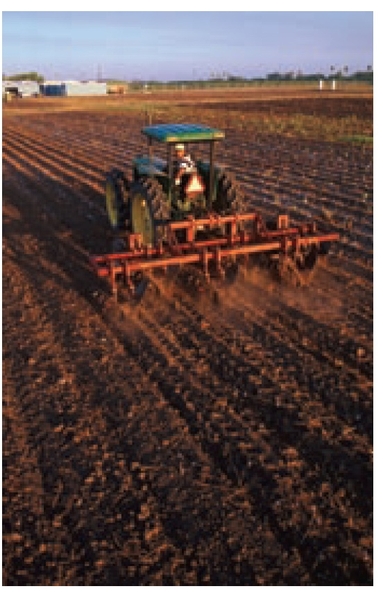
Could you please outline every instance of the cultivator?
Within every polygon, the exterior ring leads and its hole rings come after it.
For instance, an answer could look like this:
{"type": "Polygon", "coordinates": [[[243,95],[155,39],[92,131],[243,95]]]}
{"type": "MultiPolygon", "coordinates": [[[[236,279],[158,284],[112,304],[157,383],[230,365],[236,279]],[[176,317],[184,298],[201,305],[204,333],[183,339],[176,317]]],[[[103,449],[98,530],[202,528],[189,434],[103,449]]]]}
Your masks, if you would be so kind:
{"type": "Polygon", "coordinates": [[[260,264],[270,269],[281,279],[288,279],[298,285],[303,285],[308,281],[320,255],[326,254],[332,242],[338,240],[338,234],[317,231],[316,224],[290,225],[288,215],[281,215],[273,222],[265,223],[259,214],[243,212],[241,191],[227,171],[214,163],[214,146],[216,141],[224,137],[223,132],[205,126],[180,124],[146,126],[143,131],[149,138],[149,155],[137,157],[133,164],[133,180],[115,168],[107,175],[106,192],[106,209],[113,232],[113,249],[111,253],[89,257],[96,274],[108,280],[113,294],[118,298],[120,289],[132,299],[140,299],[155,274],[160,273],[194,281],[196,289],[213,280],[218,283],[233,281],[241,270],[254,264],[260,264]],[[180,141],[210,143],[209,161],[200,161],[187,173],[183,173],[180,185],[176,186],[177,176],[172,153],[180,141]],[[153,156],[151,145],[154,140],[168,143],[167,160],[153,156]]]}
{"type": "Polygon", "coordinates": [[[260,263],[269,267],[282,279],[287,277],[298,285],[304,285],[315,266],[319,256],[327,253],[330,243],[339,239],[336,233],[318,233],[314,223],[290,227],[287,215],[280,215],[273,229],[267,228],[259,214],[248,214],[223,216],[212,214],[205,218],[196,219],[190,218],[184,221],[168,223],[165,239],[154,248],[143,245],[141,234],[129,234],[125,236],[126,250],[98,256],[91,256],[91,263],[98,276],[106,278],[109,282],[111,291],[116,295],[120,287],[126,289],[132,298],[139,299],[142,294],[149,279],[148,275],[154,273],[174,273],[191,266],[196,267],[206,282],[212,280],[225,282],[233,279],[241,266],[245,268],[256,263],[259,257],[260,263]],[[180,238],[186,241],[180,242],[180,238]]]}

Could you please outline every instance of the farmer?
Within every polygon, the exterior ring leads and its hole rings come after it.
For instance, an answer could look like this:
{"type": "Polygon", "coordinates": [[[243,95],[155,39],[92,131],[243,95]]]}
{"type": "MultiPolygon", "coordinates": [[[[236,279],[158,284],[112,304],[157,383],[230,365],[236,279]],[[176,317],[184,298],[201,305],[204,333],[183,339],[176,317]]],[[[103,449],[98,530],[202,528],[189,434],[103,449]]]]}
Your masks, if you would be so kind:
{"type": "Polygon", "coordinates": [[[180,185],[182,174],[187,173],[194,172],[196,167],[194,162],[189,155],[185,153],[185,149],[184,144],[179,143],[175,145],[175,149],[176,157],[174,163],[175,181],[176,185],[180,185]]]}

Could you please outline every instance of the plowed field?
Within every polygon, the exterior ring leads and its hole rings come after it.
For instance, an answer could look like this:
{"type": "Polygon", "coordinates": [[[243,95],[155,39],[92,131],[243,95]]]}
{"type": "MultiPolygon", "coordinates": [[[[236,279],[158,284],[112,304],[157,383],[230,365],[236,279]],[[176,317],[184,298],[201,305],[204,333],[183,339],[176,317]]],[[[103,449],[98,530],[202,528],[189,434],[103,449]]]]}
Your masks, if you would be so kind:
{"type": "Polygon", "coordinates": [[[372,585],[373,373],[373,146],[362,137],[372,136],[372,96],[274,97],[270,104],[263,98],[218,95],[212,99],[181,94],[161,100],[154,96],[111,101],[107,104],[39,100],[17,102],[3,109],[3,584],[7,586],[292,585],[372,585]],[[248,206],[267,218],[286,211],[294,221],[315,219],[321,227],[341,233],[326,263],[319,267],[309,287],[293,289],[274,282],[267,273],[256,272],[230,289],[219,309],[203,299],[196,303],[189,296],[164,295],[123,317],[89,267],[88,253],[109,251],[103,188],[105,173],[114,166],[130,172],[131,158],[146,149],[140,132],[148,106],[158,121],[195,121],[226,128],[226,136],[219,153],[243,187],[248,206]]]}

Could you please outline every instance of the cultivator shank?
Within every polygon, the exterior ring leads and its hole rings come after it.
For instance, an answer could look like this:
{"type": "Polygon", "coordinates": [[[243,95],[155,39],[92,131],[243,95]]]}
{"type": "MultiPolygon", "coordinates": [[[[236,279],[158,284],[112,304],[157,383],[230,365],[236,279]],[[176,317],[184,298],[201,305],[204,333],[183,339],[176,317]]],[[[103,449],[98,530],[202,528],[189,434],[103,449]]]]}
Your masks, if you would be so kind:
{"type": "Polygon", "coordinates": [[[124,243],[124,251],[90,257],[91,263],[97,275],[109,281],[111,290],[115,295],[120,286],[126,288],[133,297],[137,296],[144,274],[159,271],[164,272],[189,266],[197,267],[207,282],[212,278],[225,279],[227,266],[236,263],[247,264],[250,257],[262,256],[270,266],[274,266],[282,273],[287,270],[297,274],[311,271],[315,264],[317,256],[326,252],[329,243],[338,239],[337,233],[318,233],[314,223],[290,227],[287,215],[280,215],[273,227],[267,227],[259,214],[255,213],[226,216],[211,214],[204,218],[189,218],[185,220],[169,222],[165,228],[165,236],[160,243],[154,246],[144,245],[141,235],[127,232],[120,236],[124,243]]]}

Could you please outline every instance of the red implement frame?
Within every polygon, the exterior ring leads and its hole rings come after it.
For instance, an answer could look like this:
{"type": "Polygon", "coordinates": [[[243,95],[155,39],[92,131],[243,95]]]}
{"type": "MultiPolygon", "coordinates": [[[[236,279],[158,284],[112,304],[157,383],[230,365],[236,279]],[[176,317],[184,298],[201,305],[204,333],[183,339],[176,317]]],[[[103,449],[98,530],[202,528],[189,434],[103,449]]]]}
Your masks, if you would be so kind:
{"type": "Polygon", "coordinates": [[[134,284],[132,278],[135,273],[160,269],[165,271],[168,267],[194,264],[199,266],[207,279],[212,268],[218,276],[223,274],[222,261],[227,258],[246,257],[253,254],[277,254],[284,255],[297,253],[312,245],[319,247],[321,243],[336,241],[340,238],[337,233],[323,233],[317,232],[315,223],[289,227],[288,215],[279,215],[275,229],[267,229],[259,214],[249,213],[239,215],[221,216],[214,214],[198,219],[190,218],[184,221],[172,222],[167,225],[166,241],[154,247],[143,246],[141,235],[127,233],[124,237],[127,247],[127,251],[89,257],[90,262],[98,276],[108,278],[113,293],[117,292],[117,281],[122,278],[124,285],[134,291],[134,284]],[[216,230],[224,227],[225,233],[211,239],[197,240],[196,235],[199,230],[216,230]],[[178,242],[175,231],[183,231],[186,242],[182,243],[178,242]]]}

